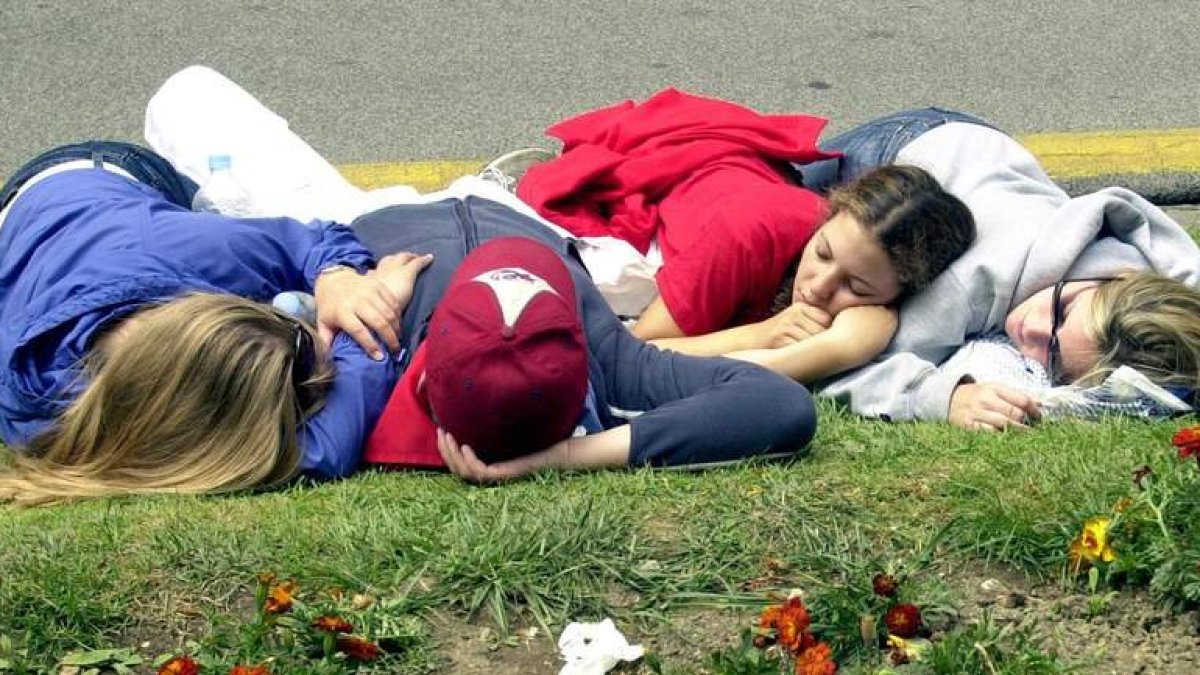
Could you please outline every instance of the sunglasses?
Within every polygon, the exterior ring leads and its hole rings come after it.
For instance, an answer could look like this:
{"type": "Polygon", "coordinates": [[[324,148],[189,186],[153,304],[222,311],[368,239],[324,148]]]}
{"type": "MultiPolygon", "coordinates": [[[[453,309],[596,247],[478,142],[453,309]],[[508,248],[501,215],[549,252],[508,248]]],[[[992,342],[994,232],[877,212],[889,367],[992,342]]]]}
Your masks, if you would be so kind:
{"type": "Polygon", "coordinates": [[[1063,289],[1067,284],[1092,282],[1099,284],[1112,281],[1115,277],[1088,277],[1084,278],[1063,279],[1054,284],[1052,296],[1052,324],[1050,338],[1048,346],[1047,372],[1052,384],[1057,385],[1064,379],[1064,373],[1060,372],[1062,359],[1061,354],[1061,348],[1058,334],[1066,315],[1061,299],[1063,289]]]}
{"type": "Polygon", "coordinates": [[[296,392],[298,404],[301,412],[309,410],[316,404],[316,393],[312,388],[301,386],[312,377],[316,361],[315,345],[311,331],[305,327],[301,321],[295,319],[294,326],[294,338],[291,371],[291,380],[296,392]]]}

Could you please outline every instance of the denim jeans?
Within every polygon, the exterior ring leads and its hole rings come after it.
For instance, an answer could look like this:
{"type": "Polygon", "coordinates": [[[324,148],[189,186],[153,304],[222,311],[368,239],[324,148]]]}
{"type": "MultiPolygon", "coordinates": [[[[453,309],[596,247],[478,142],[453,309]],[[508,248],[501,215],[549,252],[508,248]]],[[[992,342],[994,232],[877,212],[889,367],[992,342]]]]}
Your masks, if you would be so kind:
{"type": "Polygon", "coordinates": [[[995,128],[986,121],[968,114],[934,107],[928,107],[889,114],[866,123],[821,144],[823,150],[843,152],[843,157],[826,160],[796,167],[802,177],[805,188],[823,193],[836,186],[847,183],[874,168],[894,163],[900,150],[910,142],[926,132],[948,122],[966,122],[995,128]]]}
{"type": "Polygon", "coordinates": [[[61,146],[46,151],[25,164],[9,178],[0,191],[0,209],[7,205],[22,185],[33,176],[56,165],[70,161],[85,159],[100,163],[107,163],[120,167],[140,182],[158,190],[170,201],[190,210],[193,197],[197,189],[195,182],[177,172],[167,160],[151,150],[129,143],[110,141],[89,141],[81,143],[61,146]]]}

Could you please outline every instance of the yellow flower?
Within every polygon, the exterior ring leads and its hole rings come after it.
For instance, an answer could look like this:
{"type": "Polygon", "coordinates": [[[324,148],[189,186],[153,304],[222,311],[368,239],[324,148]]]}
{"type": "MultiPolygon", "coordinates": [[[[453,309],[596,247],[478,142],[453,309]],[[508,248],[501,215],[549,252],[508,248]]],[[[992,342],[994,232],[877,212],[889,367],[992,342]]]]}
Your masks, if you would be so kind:
{"type": "Polygon", "coordinates": [[[1116,559],[1116,554],[1108,540],[1108,530],[1111,523],[1111,519],[1104,517],[1094,517],[1085,522],[1082,533],[1070,545],[1069,556],[1073,567],[1077,570],[1085,563],[1092,564],[1098,560],[1108,564],[1116,559]]]}

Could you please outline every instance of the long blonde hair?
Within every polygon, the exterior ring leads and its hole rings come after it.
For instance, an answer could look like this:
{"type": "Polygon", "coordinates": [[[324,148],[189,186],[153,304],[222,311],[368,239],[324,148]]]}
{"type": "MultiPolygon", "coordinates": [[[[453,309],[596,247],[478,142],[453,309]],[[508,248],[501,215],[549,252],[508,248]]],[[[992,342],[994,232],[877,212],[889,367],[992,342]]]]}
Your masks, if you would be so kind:
{"type": "Polygon", "coordinates": [[[298,330],[312,331],[269,306],[229,295],[197,293],[140,311],[118,341],[92,351],[84,368],[90,382],[47,432],[32,440],[25,453],[15,452],[10,468],[0,469],[0,501],[34,505],[119,494],[224,492],[279,484],[296,475],[301,455],[296,430],[304,415],[321,404],[333,375],[326,355],[313,350],[305,381],[293,383],[293,362],[297,358],[298,330]],[[300,400],[313,402],[309,410],[301,410],[300,400]]]}
{"type": "Polygon", "coordinates": [[[1131,272],[1100,285],[1094,295],[1087,331],[1095,339],[1099,353],[1097,364],[1076,382],[1084,385],[1097,384],[1120,365],[1131,366],[1160,385],[1195,389],[1200,387],[1200,291],[1167,277],[1149,272],[1131,272]]]}

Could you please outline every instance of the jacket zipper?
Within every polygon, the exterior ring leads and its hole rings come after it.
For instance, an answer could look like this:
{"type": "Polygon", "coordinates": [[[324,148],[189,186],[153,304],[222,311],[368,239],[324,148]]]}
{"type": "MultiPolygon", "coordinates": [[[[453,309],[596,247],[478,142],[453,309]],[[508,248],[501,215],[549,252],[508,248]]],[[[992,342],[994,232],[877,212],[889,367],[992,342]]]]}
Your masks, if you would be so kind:
{"type": "Polygon", "coordinates": [[[464,244],[464,258],[472,252],[478,245],[478,228],[476,223],[472,217],[468,206],[464,200],[456,200],[455,207],[458,216],[459,224],[463,234],[464,244]]]}

